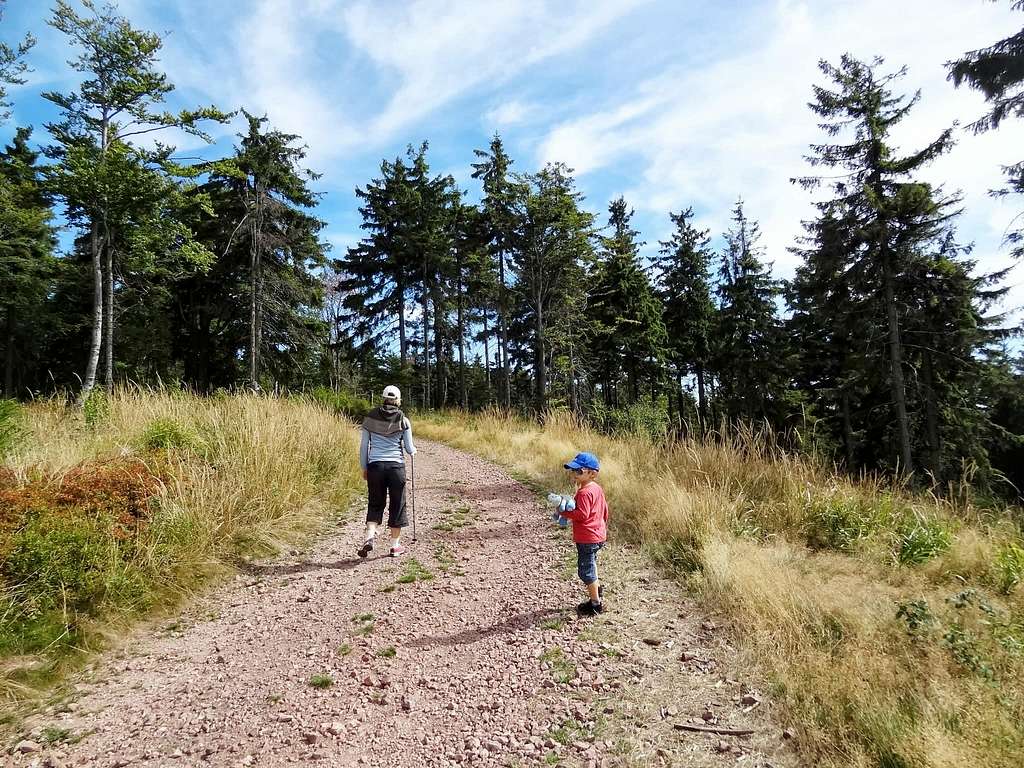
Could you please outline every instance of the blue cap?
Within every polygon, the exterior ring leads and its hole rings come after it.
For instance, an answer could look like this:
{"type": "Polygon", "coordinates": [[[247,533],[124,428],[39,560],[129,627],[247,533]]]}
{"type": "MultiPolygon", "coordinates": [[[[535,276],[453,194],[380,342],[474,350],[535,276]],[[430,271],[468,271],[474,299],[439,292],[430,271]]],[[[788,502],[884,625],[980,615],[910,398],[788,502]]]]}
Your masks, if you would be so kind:
{"type": "Polygon", "coordinates": [[[593,453],[583,452],[576,455],[574,459],[563,466],[567,469],[573,470],[580,469],[586,469],[599,471],[599,462],[597,458],[593,453]]]}

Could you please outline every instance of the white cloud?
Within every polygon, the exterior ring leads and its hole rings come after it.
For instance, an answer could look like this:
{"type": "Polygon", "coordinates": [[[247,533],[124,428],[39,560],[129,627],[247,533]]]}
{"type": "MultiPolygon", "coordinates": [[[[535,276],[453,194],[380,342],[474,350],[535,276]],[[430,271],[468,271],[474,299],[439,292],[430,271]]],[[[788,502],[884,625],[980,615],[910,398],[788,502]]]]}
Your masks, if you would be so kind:
{"type": "Polygon", "coordinates": [[[519,2],[485,3],[474,0],[417,0],[404,4],[397,13],[393,7],[363,0],[347,8],[344,13],[345,30],[352,43],[382,67],[397,74],[399,82],[383,112],[372,123],[373,132],[389,134],[440,107],[474,86],[486,83],[492,88],[524,69],[550,57],[573,50],[598,32],[648,0],[523,0],[519,2]]]}
{"type": "Polygon", "coordinates": [[[486,112],[483,118],[483,125],[489,129],[496,129],[521,124],[530,120],[538,114],[539,109],[537,105],[517,100],[511,100],[496,105],[486,112]]]}
{"type": "MultiPolygon", "coordinates": [[[[820,57],[834,60],[845,50],[863,59],[879,53],[893,69],[907,63],[911,70],[898,88],[923,88],[922,100],[895,138],[909,149],[922,146],[955,120],[970,120],[985,109],[981,98],[973,92],[954,90],[945,79],[945,62],[972,48],[981,47],[1020,27],[1020,16],[997,6],[953,0],[907,0],[899,4],[902,23],[894,23],[891,0],[801,2],[781,1],[755,24],[749,40],[729,39],[729,50],[746,53],[712,58],[706,65],[673,68],[592,114],[569,120],[553,127],[540,144],[538,161],[563,160],[582,173],[637,168],[626,198],[640,210],[667,218],[667,212],[692,205],[708,213],[713,233],[724,230],[735,198],[743,195],[750,215],[760,220],[769,252],[781,274],[790,274],[795,262],[786,250],[800,233],[800,220],[811,216],[810,195],[788,182],[790,177],[812,172],[803,159],[810,143],[824,140],[816,119],[806,105],[812,98],[811,85],[824,80],[816,65],[820,57]]],[[[961,228],[966,237],[976,238],[983,269],[1005,264],[1006,257],[997,253],[1007,217],[993,214],[998,204],[987,197],[987,189],[1001,184],[1000,165],[1023,156],[1024,125],[1007,123],[1000,132],[981,136],[962,134],[956,150],[933,165],[926,177],[964,190],[968,213],[961,228]]],[[[1024,290],[1014,294],[1015,303],[1024,302],[1024,290]]]]}

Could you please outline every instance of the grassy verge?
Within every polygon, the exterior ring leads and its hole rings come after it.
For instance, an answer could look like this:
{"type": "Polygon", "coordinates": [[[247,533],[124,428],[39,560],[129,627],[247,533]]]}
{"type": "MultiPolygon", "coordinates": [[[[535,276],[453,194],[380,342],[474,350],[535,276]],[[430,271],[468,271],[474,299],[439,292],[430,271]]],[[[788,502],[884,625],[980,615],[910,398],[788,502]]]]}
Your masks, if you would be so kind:
{"type": "Polygon", "coordinates": [[[359,483],[355,431],[323,407],[296,400],[276,400],[247,396],[201,399],[182,394],[125,393],[91,400],[83,414],[53,402],[33,404],[19,414],[19,438],[5,450],[0,467],[0,703],[11,718],[18,702],[44,689],[73,665],[140,616],[172,607],[244,556],[269,554],[312,533],[326,517],[344,510],[359,483]]]}
{"type": "Polygon", "coordinates": [[[566,488],[562,463],[579,450],[592,450],[602,458],[602,480],[614,514],[613,535],[633,541],[716,611],[730,616],[738,642],[774,685],[786,718],[798,725],[798,744],[808,762],[815,765],[895,768],[983,765],[1001,768],[1019,767],[1024,739],[1024,543],[1011,515],[998,515],[971,506],[908,493],[879,481],[855,482],[802,458],[787,455],[753,434],[729,444],[686,442],[666,447],[641,438],[609,438],[557,417],[546,426],[495,415],[420,416],[417,433],[491,458],[553,490],[566,488]]]}

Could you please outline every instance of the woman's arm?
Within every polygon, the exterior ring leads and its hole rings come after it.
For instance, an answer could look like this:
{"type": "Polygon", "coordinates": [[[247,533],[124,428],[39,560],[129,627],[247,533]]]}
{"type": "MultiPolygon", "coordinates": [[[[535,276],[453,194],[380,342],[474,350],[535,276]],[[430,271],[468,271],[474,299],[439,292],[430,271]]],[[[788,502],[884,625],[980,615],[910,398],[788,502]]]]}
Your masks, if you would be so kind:
{"type": "Polygon", "coordinates": [[[368,464],[369,432],[365,429],[361,429],[361,441],[359,453],[360,462],[362,470],[366,471],[368,464]]]}
{"type": "Polygon", "coordinates": [[[403,431],[403,442],[405,450],[408,454],[413,455],[416,453],[416,449],[413,440],[411,421],[407,419],[405,421],[405,428],[403,431]]]}

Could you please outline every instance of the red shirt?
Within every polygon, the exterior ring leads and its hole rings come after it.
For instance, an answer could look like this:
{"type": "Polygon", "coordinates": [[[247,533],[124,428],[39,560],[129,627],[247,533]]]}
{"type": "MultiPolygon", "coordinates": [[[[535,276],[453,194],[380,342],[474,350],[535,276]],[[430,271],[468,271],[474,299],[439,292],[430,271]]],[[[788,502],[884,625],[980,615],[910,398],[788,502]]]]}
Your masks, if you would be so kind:
{"type": "Polygon", "coordinates": [[[576,509],[562,513],[563,517],[571,520],[573,525],[573,538],[575,543],[598,543],[605,542],[607,538],[607,522],[609,514],[609,509],[602,488],[595,482],[591,482],[578,490],[575,496],[576,509]]]}

